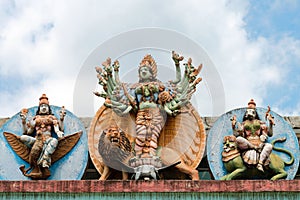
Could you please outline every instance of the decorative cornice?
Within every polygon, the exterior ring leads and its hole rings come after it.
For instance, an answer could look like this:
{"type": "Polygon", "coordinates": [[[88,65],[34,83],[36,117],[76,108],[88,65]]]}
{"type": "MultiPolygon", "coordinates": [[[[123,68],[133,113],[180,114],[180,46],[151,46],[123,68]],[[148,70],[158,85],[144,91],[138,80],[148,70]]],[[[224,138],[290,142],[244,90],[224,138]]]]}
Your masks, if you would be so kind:
{"type": "Polygon", "coordinates": [[[78,181],[72,180],[67,180],[65,181],[0,181],[0,192],[4,192],[9,193],[14,192],[29,193],[93,193],[104,192],[108,193],[123,192],[127,193],[130,192],[191,192],[222,193],[251,192],[255,193],[260,192],[300,192],[300,180],[281,180],[277,181],[261,180],[245,180],[223,181],[204,180],[202,181],[172,180],[146,181],[114,181],[82,180],[78,181]]]}

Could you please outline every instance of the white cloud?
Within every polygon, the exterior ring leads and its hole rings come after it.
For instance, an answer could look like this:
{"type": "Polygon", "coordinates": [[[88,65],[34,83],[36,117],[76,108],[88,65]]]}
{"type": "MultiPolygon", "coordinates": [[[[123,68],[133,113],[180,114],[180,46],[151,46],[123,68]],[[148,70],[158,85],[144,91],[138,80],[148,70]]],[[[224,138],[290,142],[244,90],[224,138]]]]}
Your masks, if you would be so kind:
{"type": "Polygon", "coordinates": [[[1,14],[0,27],[4,27],[0,32],[0,71],[2,76],[18,72],[26,79],[42,79],[35,85],[24,85],[22,92],[7,93],[1,92],[2,98],[0,102],[0,116],[7,117],[19,111],[20,107],[24,107],[37,104],[37,100],[43,92],[48,94],[50,102],[58,106],[64,105],[72,112],[73,92],[76,77],[82,64],[92,50],[102,43],[116,34],[136,28],[147,27],[159,27],[173,30],[183,33],[204,47],[218,69],[224,84],[226,97],[226,111],[241,106],[245,106],[250,98],[255,98],[258,104],[264,104],[264,92],[271,83],[281,84],[277,80],[282,80],[286,74],[286,70],[280,66],[285,63],[283,59],[289,59],[285,49],[292,50],[291,45],[299,58],[300,45],[292,45],[296,42],[291,38],[276,46],[266,38],[260,38],[256,40],[248,40],[244,19],[248,11],[248,1],[201,1],[117,1],[48,1],[17,1],[14,6],[7,2],[0,6],[9,9],[6,15],[1,14]]]}

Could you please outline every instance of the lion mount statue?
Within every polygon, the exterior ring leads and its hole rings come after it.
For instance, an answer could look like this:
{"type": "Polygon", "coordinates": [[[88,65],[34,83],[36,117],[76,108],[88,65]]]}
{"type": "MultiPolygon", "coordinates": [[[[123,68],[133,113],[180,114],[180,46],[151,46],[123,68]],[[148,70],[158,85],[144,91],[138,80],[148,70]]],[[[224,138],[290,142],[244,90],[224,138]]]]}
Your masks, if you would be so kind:
{"type": "Polygon", "coordinates": [[[133,156],[132,151],[133,150],[130,143],[129,139],[127,138],[125,133],[121,129],[116,126],[111,126],[111,127],[104,130],[103,131],[100,137],[98,147],[99,152],[104,162],[105,163],[103,172],[101,175],[100,180],[105,180],[108,178],[112,171],[111,169],[114,169],[118,171],[122,171],[122,179],[125,180],[129,177],[128,176],[127,172],[130,171],[127,165],[126,165],[131,157],[133,156]]]}
{"type": "MultiPolygon", "coordinates": [[[[99,180],[107,180],[110,175],[115,171],[122,172],[122,179],[127,181],[128,177],[128,173],[133,174],[133,179],[138,180],[140,179],[149,180],[145,177],[155,180],[159,178],[158,172],[167,168],[174,167],[181,172],[187,175],[194,180],[200,179],[198,177],[198,171],[186,165],[183,160],[179,160],[176,162],[174,162],[174,158],[171,156],[176,154],[170,148],[164,148],[161,152],[161,157],[154,158],[136,159],[133,149],[132,145],[126,134],[123,130],[116,126],[113,125],[108,128],[103,130],[99,140],[98,147],[98,151],[102,158],[104,165],[103,164],[104,169],[99,180]]],[[[180,155],[176,155],[177,157],[180,155]]]]}

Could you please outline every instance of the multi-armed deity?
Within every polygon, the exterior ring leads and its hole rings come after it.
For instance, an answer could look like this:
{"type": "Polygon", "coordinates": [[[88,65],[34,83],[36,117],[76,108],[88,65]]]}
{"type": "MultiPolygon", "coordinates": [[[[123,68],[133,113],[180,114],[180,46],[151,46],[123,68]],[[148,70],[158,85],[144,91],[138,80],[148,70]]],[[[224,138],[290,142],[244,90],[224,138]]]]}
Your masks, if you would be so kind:
{"type": "Polygon", "coordinates": [[[202,68],[202,64],[196,69],[192,64],[192,60],[188,58],[183,76],[181,74],[180,63],[184,58],[172,51],[172,57],[175,63],[176,73],[176,79],[165,84],[157,79],[157,66],[155,61],[151,55],[146,55],[140,63],[138,68],[139,76],[139,80],[136,84],[122,83],[119,78],[119,62],[116,61],[112,64],[109,58],[102,64],[104,68],[97,67],[96,70],[98,74],[99,84],[103,86],[104,92],[95,92],[96,95],[105,98],[104,106],[99,110],[95,117],[91,126],[90,136],[91,140],[89,146],[97,146],[96,151],[93,147],[89,147],[92,159],[96,167],[101,174],[101,180],[107,179],[111,173],[111,169],[116,169],[123,172],[123,179],[127,178],[126,172],[134,174],[134,179],[158,179],[158,171],[173,166],[194,180],[200,179],[196,168],[202,157],[205,144],[205,137],[204,128],[200,118],[190,103],[191,96],[196,91],[196,86],[202,79],[197,77],[202,68]]]}
{"type": "MultiPolygon", "coordinates": [[[[63,107],[59,108],[54,106],[50,106],[47,95],[43,94],[39,99],[39,104],[37,108],[24,109],[17,115],[11,118],[4,126],[3,134],[8,142],[7,146],[13,150],[21,159],[29,164],[29,168],[25,169],[25,163],[20,166],[20,170],[24,176],[34,179],[45,179],[51,176],[53,171],[59,171],[54,169],[51,170],[51,165],[60,160],[74,148],[76,144],[80,139],[84,129],[79,123],[81,123],[74,116],[63,107]],[[77,132],[65,135],[65,130],[68,132],[73,129],[77,129],[77,132]],[[66,124],[65,121],[66,117],[68,118],[66,124]],[[56,115],[52,111],[54,108],[56,115]],[[69,116],[66,116],[67,112],[69,116]]],[[[86,159],[87,155],[83,151],[80,159],[86,159]]],[[[59,178],[60,176],[58,172],[55,179],[59,178]]],[[[9,175],[13,178],[17,178],[18,176],[9,175]]],[[[21,163],[18,158],[16,162],[21,163]]],[[[14,164],[10,167],[14,169],[14,164]]],[[[77,167],[82,168],[79,164],[77,167]]],[[[74,177],[75,174],[68,178],[74,177]]],[[[3,176],[10,176],[6,174],[3,176]]]]}
{"type": "MultiPolygon", "coordinates": [[[[253,99],[251,99],[246,110],[242,123],[236,122],[236,116],[233,116],[232,121],[233,135],[236,136],[236,141],[238,149],[244,152],[243,157],[244,162],[250,165],[254,165],[259,171],[264,172],[264,166],[268,165],[270,155],[272,151],[273,146],[269,143],[266,142],[269,137],[273,136],[273,130],[274,120],[270,112],[270,106],[265,115],[269,123],[268,127],[265,122],[261,121],[256,111],[256,104],[253,99]]],[[[226,150],[226,144],[225,147],[226,150]]]]}
{"type": "Polygon", "coordinates": [[[208,139],[208,158],[211,169],[216,178],[221,180],[244,179],[269,179],[274,180],[286,178],[291,180],[295,175],[299,157],[298,159],[299,146],[294,132],[284,119],[275,113],[271,111],[270,107],[266,109],[256,107],[256,104],[252,98],[246,108],[237,109],[229,112],[221,116],[215,123],[211,130],[208,139]],[[280,146],[274,146],[278,142],[280,146]],[[223,138],[222,142],[219,140],[223,138]],[[218,140],[220,143],[218,147],[218,140]]]}

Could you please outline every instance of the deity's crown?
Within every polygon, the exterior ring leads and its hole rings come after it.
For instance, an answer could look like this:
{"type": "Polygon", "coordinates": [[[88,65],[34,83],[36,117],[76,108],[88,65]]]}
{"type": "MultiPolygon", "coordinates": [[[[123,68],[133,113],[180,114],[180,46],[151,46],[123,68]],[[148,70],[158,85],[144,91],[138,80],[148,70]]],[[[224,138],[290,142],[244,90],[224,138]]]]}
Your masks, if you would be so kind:
{"type": "Polygon", "coordinates": [[[46,94],[42,94],[42,95],[39,99],[39,105],[44,104],[45,104],[49,105],[48,96],[47,98],[46,94]]]}
{"type": "Polygon", "coordinates": [[[256,108],[256,104],[254,100],[255,99],[250,99],[250,101],[248,103],[248,108],[256,108]]]}
{"type": "Polygon", "coordinates": [[[147,54],[140,63],[139,69],[140,68],[143,66],[148,66],[152,71],[153,77],[156,77],[157,75],[157,66],[155,61],[151,55],[149,54],[147,54]]]}

